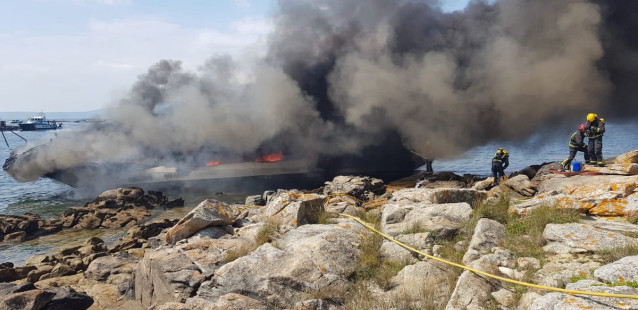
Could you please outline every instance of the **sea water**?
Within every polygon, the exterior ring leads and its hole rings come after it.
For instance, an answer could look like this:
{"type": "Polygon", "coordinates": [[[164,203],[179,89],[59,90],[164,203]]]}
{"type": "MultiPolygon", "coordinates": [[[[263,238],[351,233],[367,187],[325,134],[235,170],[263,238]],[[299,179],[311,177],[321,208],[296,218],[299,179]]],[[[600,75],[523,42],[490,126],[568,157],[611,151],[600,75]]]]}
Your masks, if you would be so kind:
{"type": "MultiPolygon", "coordinates": [[[[567,158],[569,154],[568,142],[571,136],[576,130],[556,128],[547,130],[546,132],[533,135],[527,139],[516,141],[494,141],[482,146],[473,148],[454,158],[433,161],[433,168],[435,172],[450,171],[459,174],[472,174],[482,176],[491,176],[491,160],[499,147],[506,149],[510,154],[509,158],[510,166],[505,170],[506,174],[520,170],[531,165],[540,164],[547,162],[560,162],[567,158]]],[[[603,158],[609,158],[614,157],[632,150],[638,149],[638,123],[628,124],[616,124],[608,123],[606,127],[606,132],[603,139],[603,158]]],[[[584,154],[578,151],[575,160],[584,162],[584,154]]]]}

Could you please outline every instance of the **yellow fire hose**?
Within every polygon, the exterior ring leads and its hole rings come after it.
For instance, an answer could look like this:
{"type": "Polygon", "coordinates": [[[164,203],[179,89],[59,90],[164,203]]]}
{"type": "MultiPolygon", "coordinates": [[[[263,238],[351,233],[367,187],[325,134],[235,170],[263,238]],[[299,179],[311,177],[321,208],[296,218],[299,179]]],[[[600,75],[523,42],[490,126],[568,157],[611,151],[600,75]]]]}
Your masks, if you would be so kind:
{"type": "MultiPolygon", "coordinates": [[[[418,250],[400,242],[389,236],[379,231],[362,220],[354,216],[346,214],[339,214],[340,216],[353,219],[367,229],[400,246],[408,250],[428,258],[434,260],[473,272],[477,274],[492,278],[505,282],[514,284],[538,289],[565,293],[571,295],[585,295],[603,297],[621,298],[638,299],[638,295],[617,294],[572,290],[545,286],[519,281],[495,275],[479,270],[449,261],[433,256],[418,250]]],[[[366,203],[352,196],[341,194],[334,194],[329,196],[326,202],[330,201],[330,197],[339,196],[345,196],[361,202],[365,204],[366,203]]]]}

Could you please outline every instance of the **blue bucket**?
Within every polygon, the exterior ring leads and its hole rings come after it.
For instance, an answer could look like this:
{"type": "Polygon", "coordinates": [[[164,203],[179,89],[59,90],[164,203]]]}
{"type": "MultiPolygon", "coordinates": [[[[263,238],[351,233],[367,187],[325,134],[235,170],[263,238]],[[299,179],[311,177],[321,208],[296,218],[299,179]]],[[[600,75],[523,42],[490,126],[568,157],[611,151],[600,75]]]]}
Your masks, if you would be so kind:
{"type": "Polygon", "coordinates": [[[581,163],[576,161],[574,161],[573,163],[572,161],[571,170],[572,172],[576,172],[581,171],[581,163]]]}

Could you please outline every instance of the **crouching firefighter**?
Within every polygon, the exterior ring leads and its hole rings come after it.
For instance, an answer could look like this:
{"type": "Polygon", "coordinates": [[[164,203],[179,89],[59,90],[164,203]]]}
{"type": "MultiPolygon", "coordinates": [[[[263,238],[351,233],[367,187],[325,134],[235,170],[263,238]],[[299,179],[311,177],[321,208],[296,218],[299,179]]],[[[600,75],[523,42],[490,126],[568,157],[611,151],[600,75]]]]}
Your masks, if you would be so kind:
{"type": "Polygon", "coordinates": [[[499,184],[500,178],[504,177],[504,171],[509,165],[509,153],[505,150],[503,148],[499,148],[493,158],[492,163],[492,171],[494,179],[494,184],[499,184]]]}
{"type": "Polygon", "coordinates": [[[587,116],[587,124],[585,128],[585,131],[588,138],[588,144],[589,164],[592,165],[604,166],[604,161],[602,153],[603,141],[603,135],[605,132],[604,118],[599,119],[596,114],[590,112],[587,116]]]}
{"type": "Polygon", "coordinates": [[[586,124],[581,124],[578,129],[578,131],[574,132],[570,138],[569,143],[569,157],[561,163],[563,170],[570,170],[570,165],[572,161],[575,157],[578,151],[583,152],[584,154],[584,158],[586,163],[590,163],[590,158],[589,154],[588,149],[585,143],[585,132],[586,124]]]}

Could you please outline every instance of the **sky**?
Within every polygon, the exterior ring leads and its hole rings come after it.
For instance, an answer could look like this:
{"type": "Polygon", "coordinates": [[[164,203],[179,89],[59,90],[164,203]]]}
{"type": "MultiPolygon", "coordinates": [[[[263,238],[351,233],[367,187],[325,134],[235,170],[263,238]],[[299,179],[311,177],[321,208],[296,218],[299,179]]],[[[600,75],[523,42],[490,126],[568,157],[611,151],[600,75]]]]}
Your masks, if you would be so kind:
{"type": "MultiPolygon", "coordinates": [[[[228,54],[238,58],[257,55],[265,51],[265,42],[272,27],[272,17],[277,9],[277,0],[5,0],[0,3],[0,112],[26,111],[41,112],[80,112],[100,109],[122,97],[139,75],[145,72],[149,66],[162,59],[182,60],[185,69],[194,70],[213,55],[228,54]]],[[[441,0],[442,9],[450,11],[463,8],[469,0],[441,0]]]]}

